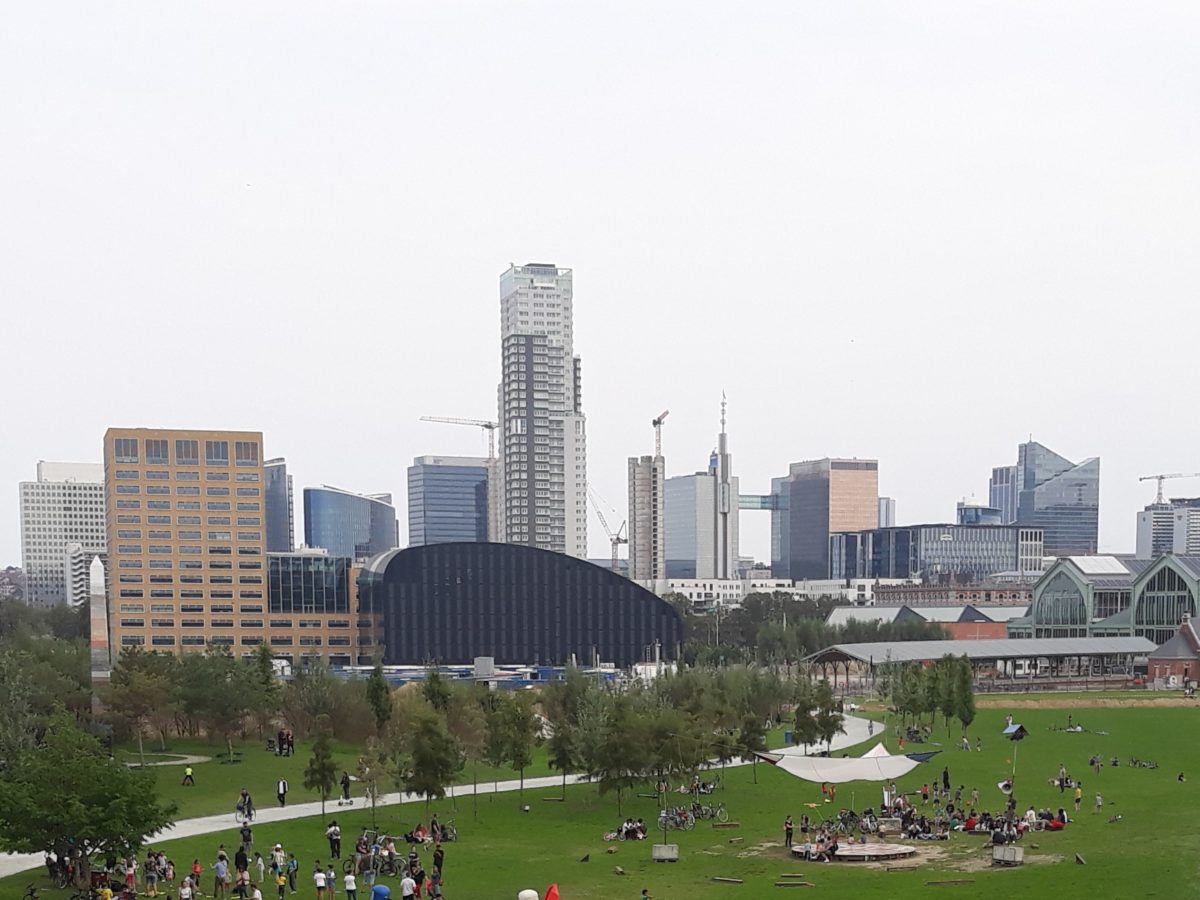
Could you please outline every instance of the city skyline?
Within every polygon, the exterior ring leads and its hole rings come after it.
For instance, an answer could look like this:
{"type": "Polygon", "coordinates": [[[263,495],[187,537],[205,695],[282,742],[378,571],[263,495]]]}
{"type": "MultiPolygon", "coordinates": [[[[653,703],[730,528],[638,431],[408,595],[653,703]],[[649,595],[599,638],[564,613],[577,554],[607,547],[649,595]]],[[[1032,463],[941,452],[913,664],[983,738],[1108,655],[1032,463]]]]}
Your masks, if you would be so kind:
{"type": "MultiPolygon", "coordinates": [[[[853,456],[880,459],[880,493],[897,499],[900,523],[952,519],[958,499],[987,500],[986,476],[1028,434],[1071,459],[1102,458],[1100,551],[1133,551],[1135,514],[1154,497],[1142,474],[1194,471],[1200,424],[1174,415],[1170,386],[1191,383],[1185,354],[1159,353],[1154,366],[1111,366],[1132,339],[1125,310],[1135,307],[1146,327],[1187,319],[1197,273],[1192,101],[1178,86],[1200,80],[1189,27],[1171,9],[1097,8],[1084,16],[921,3],[873,11],[871,29],[854,6],[764,5],[739,18],[702,3],[677,16],[642,7],[621,18],[556,9],[428,9],[420,20],[398,8],[370,16],[245,16],[234,29],[220,9],[193,20],[170,6],[144,7],[136,25],[111,30],[104,10],[81,6],[63,24],[34,4],[15,9],[0,67],[12,89],[10,128],[22,135],[0,177],[7,208],[0,282],[10,339],[0,357],[0,379],[26,401],[0,452],[0,487],[13,498],[39,458],[100,462],[101,435],[111,425],[263,431],[271,451],[286,454],[296,489],[328,483],[403,497],[407,462],[421,454],[483,456],[481,435],[417,422],[421,415],[493,416],[499,372],[495,279],[508,261],[555,260],[575,271],[575,352],[586,361],[589,482],[612,504],[626,494],[627,459],[651,448],[650,417],[668,407],[669,476],[704,468],[722,389],[727,392],[742,491],[762,494],[792,460],[853,456]],[[1098,429],[1099,415],[1116,405],[1174,425],[1172,442],[1138,440],[1130,422],[1098,429]],[[84,403],[81,385],[118,377],[98,348],[137,344],[137,375],[84,403]],[[341,427],[317,429],[285,404],[264,403],[268,390],[320,403],[341,427]],[[510,58],[514,42],[541,42],[564,54],[552,80],[538,60],[510,58]],[[203,391],[171,378],[181,354],[205,354],[203,391]],[[511,123],[526,108],[556,111],[550,134],[511,123]],[[904,374],[924,386],[901,401],[876,390],[904,374]],[[342,67],[329,42],[360,48],[361,66],[342,67]],[[1004,334],[1003,350],[985,367],[971,354],[1004,334]],[[1075,345],[1067,378],[1051,346],[1075,345]]],[[[741,549],[764,561],[770,554],[766,516],[742,516],[741,549]]],[[[16,508],[0,518],[0,565],[20,562],[16,508]]],[[[609,543],[591,516],[588,556],[606,558],[609,543]]]]}

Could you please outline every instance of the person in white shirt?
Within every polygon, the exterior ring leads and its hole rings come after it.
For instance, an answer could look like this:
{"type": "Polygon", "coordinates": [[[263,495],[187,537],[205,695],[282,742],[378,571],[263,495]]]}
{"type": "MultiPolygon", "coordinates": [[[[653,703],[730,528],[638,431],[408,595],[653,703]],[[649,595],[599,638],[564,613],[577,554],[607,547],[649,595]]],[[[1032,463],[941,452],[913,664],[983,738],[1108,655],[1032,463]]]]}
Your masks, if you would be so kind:
{"type": "Polygon", "coordinates": [[[286,805],[286,798],[289,787],[287,780],[281,777],[277,782],[277,798],[280,806],[282,807],[286,805]]]}
{"type": "Polygon", "coordinates": [[[324,871],[318,863],[313,875],[313,878],[316,889],[316,894],[317,900],[324,900],[325,896],[326,882],[326,876],[324,871]]]}
{"type": "Polygon", "coordinates": [[[410,875],[405,875],[400,884],[401,898],[411,898],[415,896],[416,890],[416,883],[410,875]]]}
{"type": "Polygon", "coordinates": [[[344,875],[344,889],[347,900],[357,900],[356,883],[356,876],[352,873],[344,875]]]}

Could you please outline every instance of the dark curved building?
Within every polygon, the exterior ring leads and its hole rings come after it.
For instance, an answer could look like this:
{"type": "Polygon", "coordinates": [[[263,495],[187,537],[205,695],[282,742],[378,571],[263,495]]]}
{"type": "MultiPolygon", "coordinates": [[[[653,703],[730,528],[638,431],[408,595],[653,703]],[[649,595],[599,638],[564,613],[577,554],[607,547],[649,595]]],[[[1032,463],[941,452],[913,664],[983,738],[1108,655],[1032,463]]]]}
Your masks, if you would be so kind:
{"type": "Polygon", "coordinates": [[[655,644],[661,644],[663,658],[674,658],[683,633],[679,615],[668,603],[624,577],[579,559],[526,546],[491,543],[446,543],[392,551],[374,557],[365,564],[358,581],[360,608],[381,614],[385,664],[418,665],[428,662],[467,663],[480,656],[491,656],[500,664],[567,664],[573,655],[582,666],[596,658],[622,667],[653,658],[655,644]]]}

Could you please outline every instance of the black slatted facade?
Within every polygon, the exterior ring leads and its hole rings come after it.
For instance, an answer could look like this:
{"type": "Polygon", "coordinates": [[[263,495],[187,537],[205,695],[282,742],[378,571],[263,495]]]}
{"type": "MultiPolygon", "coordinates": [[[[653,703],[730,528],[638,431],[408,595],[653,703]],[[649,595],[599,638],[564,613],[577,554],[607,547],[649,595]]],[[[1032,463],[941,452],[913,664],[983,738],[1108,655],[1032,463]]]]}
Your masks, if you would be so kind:
{"type": "Polygon", "coordinates": [[[679,616],[671,606],[625,577],[573,557],[519,545],[480,543],[445,543],[387,552],[368,561],[358,579],[361,608],[381,613],[385,664],[418,665],[433,661],[449,664],[468,663],[478,656],[493,656],[498,664],[567,664],[573,654],[580,665],[589,665],[595,656],[622,667],[653,658],[655,643],[661,643],[663,659],[674,658],[683,633],[679,616]]]}

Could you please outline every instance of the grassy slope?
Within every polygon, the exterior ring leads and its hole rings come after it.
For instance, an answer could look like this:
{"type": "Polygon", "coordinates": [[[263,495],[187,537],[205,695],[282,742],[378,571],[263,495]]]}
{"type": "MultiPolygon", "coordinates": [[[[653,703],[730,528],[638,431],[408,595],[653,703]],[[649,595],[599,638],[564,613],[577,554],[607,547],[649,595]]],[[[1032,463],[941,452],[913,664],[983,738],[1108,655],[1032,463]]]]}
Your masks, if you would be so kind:
{"type": "MultiPolygon", "coordinates": [[[[615,856],[606,855],[600,834],[620,821],[613,797],[600,798],[590,785],[569,789],[567,804],[540,802],[539,797],[552,791],[528,792],[531,813],[521,814],[515,794],[480,799],[478,821],[473,821],[469,799],[454,814],[446,800],[433,808],[456,818],[463,840],[447,852],[447,893],[450,899],[512,897],[524,886],[543,890],[553,880],[569,900],[635,896],[645,886],[658,899],[771,896],[770,883],[782,872],[801,871],[822,888],[852,892],[856,899],[916,897],[926,890],[925,882],[942,878],[974,879],[974,884],[939,890],[975,900],[1021,896],[1085,897],[1154,896],[1169,898],[1192,896],[1199,869],[1191,846],[1200,770],[1188,771],[1190,781],[1179,785],[1175,774],[1195,764],[1200,715],[1189,709],[1134,709],[1075,710],[1076,720],[1110,735],[1051,733],[1049,724],[1066,719],[1063,710],[1023,711],[1019,718],[1032,732],[1019,747],[1017,784],[1020,806],[1060,804],[1060,793],[1046,783],[1062,761],[1083,779],[1087,801],[1079,821],[1060,834],[1038,834],[1026,840],[1027,853],[1057,854],[1062,860],[1009,870],[962,872],[931,866],[908,872],[790,862],[778,845],[785,814],[799,815],[820,796],[818,786],[795,780],[781,772],[759,766],[757,786],[749,769],[729,769],[721,796],[742,828],[725,832],[704,827],[670,838],[681,845],[682,861],[671,865],[649,863],[650,843],[619,845],[615,856]],[[1127,759],[1130,754],[1157,759],[1161,768],[1152,771],[1105,767],[1098,777],[1085,768],[1092,752],[1127,759]],[[1089,813],[1097,785],[1108,803],[1103,816],[1089,813]],[[717,885],[708,880],[716,873],[746,879],[744,886],[717,885]],[[611,873],[618,863],[629,873],[624,879],[611,873]],[[1113,811],[1124,815],[1120,823],[1105,822],[1113,811]],[[1087,859],[1086,867],[1073,864],[1077,851],[1087,859]],[[727,843],[734,834],[745,837],[742,844],[727,843]],[[591,863],[576,861],[590,852],[591,863]]],[[[999,809],[1001,797],[994,785],[1009,771],[1013,745],[998,738],[1003,713],[984,711],[970,734],[984,736],[983,753],[948,750],[900,783],[911,791],[949,765],[953,782],[978,787],[983,799],[999,809]]],[[[306,877],[315,859],[326,860],[321,823],[310,818],[255,830],[263,844],[277,840],[298,853],[306,877]]],[[[165,848],[181,866],[196,856],[208,864],[218,842],[235,843],[233,827],[227,833],[169,843],[165,848]]],[[[425,816],[423,804],[379,810],[381,826],[397,829],[425,816]]],[[[985,858],[981,839],[956,836],[947,849],[955,859],[985,858]]],[[[877,785],[842,785],[838,799],[863,805],[877,801],[877,785]]],[[[335,813],[348,835],[370,820],[369,809],[335,813]]],[[[19,875],[0,882],[0,897],[15,896],[31,878],[19,875]]],[[[634,800],[625,812],[653,819],[653,800],[634,800]]],[[[227,781],[216,793],[233,795],[238,784],[227,781]]]]}

